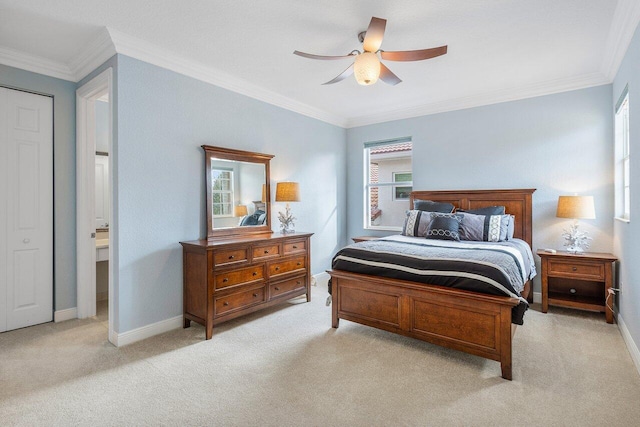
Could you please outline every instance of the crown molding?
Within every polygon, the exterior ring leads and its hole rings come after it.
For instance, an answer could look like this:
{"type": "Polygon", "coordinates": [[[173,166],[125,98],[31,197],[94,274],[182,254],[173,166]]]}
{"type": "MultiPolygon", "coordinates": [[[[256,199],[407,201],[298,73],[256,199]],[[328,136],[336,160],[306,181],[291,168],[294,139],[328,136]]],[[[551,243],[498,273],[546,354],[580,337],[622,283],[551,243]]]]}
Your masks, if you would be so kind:
{"type": "Polygon", "coordinates": [[[605,48],[605,56],[602,63],[602,71],[611,83],[614,79],[622,62],[637,28],[640,23],[640,2],[637,0],[619,0],[615,10],[605,48]]]}
{"type": "Polygon", "coordinates": [[[297,101],[265,89],[245,80],[237,78],[213,68],[205,66],[195,61],[189,60],[153,44],[125,34],[111,28],[107,28],[115,47],[116,52],[199,80],[291,111],[345,128],[346,120],[342,117],[297,101]]]}
{"type": "Polygon", "coordinates": [[[350,128],[368,125],[441,113],[530,98],[592,87],[610,83],[607,77],[601,73],[593,73],[581,76],[547,81],[528,85],[518,88],[510,88],[436,103],[417,105],[412,107],[396,109],[391,111],[368,115],[348,118],[346,127],[350,128]]]}
{"type": "Polygon", "coordinates": [[[54,61],[41,57],[14,50],[6,47],[0,46],[0,63],[9,66],[69,81],[75,82],[75,76],[71,69],[66,64],[54,61]]]}
{"type": "Polygon", "coordinates": [[[75,77],[76,82],[80,81],[114,55],[117,53],[108,31],[104,28],[97,37],[90,42],[70,61],[70,67],[75,77]]]}

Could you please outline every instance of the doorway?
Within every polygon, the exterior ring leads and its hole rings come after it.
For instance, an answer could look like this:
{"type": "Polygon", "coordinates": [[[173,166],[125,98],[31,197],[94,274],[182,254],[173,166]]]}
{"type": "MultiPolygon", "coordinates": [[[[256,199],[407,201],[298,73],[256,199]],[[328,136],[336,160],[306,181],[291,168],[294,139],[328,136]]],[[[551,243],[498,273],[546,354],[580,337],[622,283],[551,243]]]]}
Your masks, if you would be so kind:
{"type": "Polygon", "coordinates": [[[110,67],[76,90],[77,128],[76,157],[77,254],[77,298],[78,318],[86,318],[98,315],[104,319],[104,314],[97,312],[97,307],[105,306],[104,302],[107,297],[108,340],[117,346],[117,340],[113,325],[115,302],[113,287],[114,268],[113,251],[115,237],[112,204],[113,163],[110,158],[113,142],[113,103],[112,69],[110,67]]]}

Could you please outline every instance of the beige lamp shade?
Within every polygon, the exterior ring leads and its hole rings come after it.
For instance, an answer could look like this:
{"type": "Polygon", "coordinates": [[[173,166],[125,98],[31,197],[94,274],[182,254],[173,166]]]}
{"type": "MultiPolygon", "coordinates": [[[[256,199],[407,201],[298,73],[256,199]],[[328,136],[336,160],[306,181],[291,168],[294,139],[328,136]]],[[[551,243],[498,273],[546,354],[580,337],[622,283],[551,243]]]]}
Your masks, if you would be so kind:
{"type": "Polygon", "coordinates": [[[234,209],[234,216],[238,217],[245,216],[248,214],[247,206],[245,205],[236,205],[234,209]]]}
{"type": "Polygon", "coordinates": [[[594,202],[593,196],[559,196],[557,207],[556,217],[562,218],[581,219],[596,219],[595,213],[594,202]]]}
{"type": "Polygon", "coordinates": [[[275,202],[296,202],[300,201],[299,188],[299,184],[296,182],[278,182],[276,188],[276,193],[275,202]]]}

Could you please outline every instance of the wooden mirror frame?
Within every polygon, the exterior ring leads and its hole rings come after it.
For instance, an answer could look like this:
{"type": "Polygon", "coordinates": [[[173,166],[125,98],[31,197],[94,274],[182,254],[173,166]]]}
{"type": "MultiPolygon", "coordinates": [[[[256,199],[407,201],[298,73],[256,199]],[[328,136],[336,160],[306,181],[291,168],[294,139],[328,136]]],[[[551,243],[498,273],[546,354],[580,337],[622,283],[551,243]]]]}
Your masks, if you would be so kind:
{"type": "Polygon", "coordinates": [[[205,180],[206,202],[207,224],[207,239],[267,233],[272,233],[271,226],[270,197],[270,161],[274,155],[251,152],[205,145],[202,146],[205,152],[205,180]],[[266,199],[265,203],[266,219],[266,224],[258,226],[243,226],[220,228],[217,229],[213,227],[212,197],[211,188],[212,184],[211,169],[211,158],[227,160],[264,164],[265,170],[266,199]]]}

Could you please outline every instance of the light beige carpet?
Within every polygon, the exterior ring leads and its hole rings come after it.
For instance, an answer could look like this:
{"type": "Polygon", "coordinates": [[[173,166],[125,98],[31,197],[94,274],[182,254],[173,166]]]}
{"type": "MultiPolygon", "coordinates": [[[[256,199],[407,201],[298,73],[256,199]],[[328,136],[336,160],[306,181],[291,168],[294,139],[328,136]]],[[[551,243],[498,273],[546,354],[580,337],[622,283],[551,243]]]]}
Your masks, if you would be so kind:
{"type": "Polygon", "coordinates": [[[640,379],[616,326],[606,324],[603,315],[569,310],[551,309],[545,316],[535,307],[527,313],[524,327],[519,327],[514,340],[513,382],[501,379],[499,363],[343,321],[337,331],[330,327],[331,308],[325,306],[326,288],[314,288],[311,304],[302,299],[216,327],[212,341],[204,341],[204,328],[197,324],[118,349],[108,343],[105,318],[51,323],[0,334],[0,425],[217,425],[261,426],[536,425],[604,425],[627,426],[640,424],[640,379]]]}

